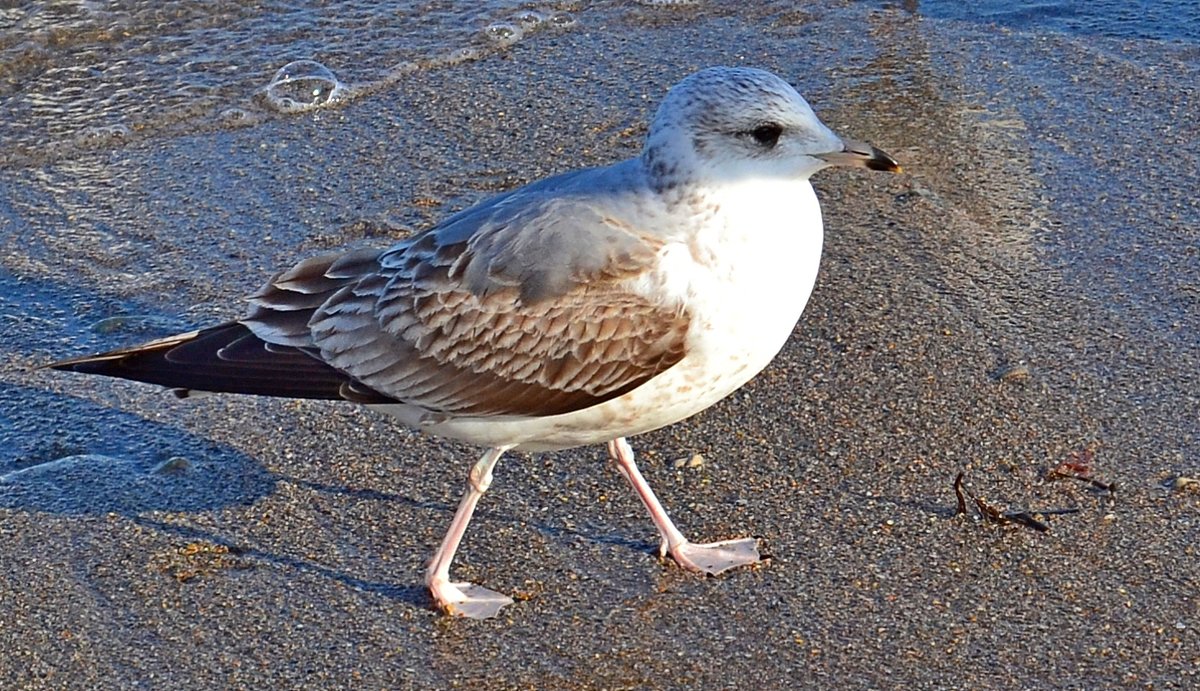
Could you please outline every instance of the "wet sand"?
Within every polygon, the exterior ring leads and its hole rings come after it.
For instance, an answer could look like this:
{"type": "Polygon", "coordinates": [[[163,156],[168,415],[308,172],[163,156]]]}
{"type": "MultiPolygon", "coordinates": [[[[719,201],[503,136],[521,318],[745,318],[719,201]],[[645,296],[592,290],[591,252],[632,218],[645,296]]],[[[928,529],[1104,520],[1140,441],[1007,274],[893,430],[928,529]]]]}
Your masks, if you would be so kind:
{"type": "Polygon", "coordinates": [[[1200,489],[1179,478],[1200,477],[1199,218],[1195,48],[1024,34],[922,19],[858,6],[761,17],[687,9],[666,17],[654,9],[592,15],[593,26],[527,43],[470,66],[433,71],[338,110],[77,155],[28,171],[2,170],[0,447],[0,685],[9,688],[845,688],[1191,687],[1200,675],[1200,489]],[[475,449],[414,434],[369,411],[335,404],[219,396],[181,403],[153,387],[28,369],[38,363],[238,315],[241,297],[295,258],[420,227],[483,196],[551,173],[632,156],[662,92],[685,73],[716,63],[763,66],[789,78],[836,131],[875,143],[904,162],[906,176],[826,171],[815,182],[826,213],[827,245],[818,287],[793,337],[774,364],[741,392],[694,419],[633,440],[647,476],[688,536],[705,540],[757,535],[772,558],[763,566],[703,579],[657,561],[654,529],[599,448],[504,459],[458,557],[456,575],[517,596],[519,602],[488,622],[452,621],[433,612],[419,578],[454,509],[475,449]],[[1050,529],[986,521],[972,500],[959,516],[953,481],[962,472],[966,490],[1000,513],[1079,509],[1036,518],[1050,529]],[[1048,475],[1067,461],[1117,490],[1048,475]],[[698,452],[706,462],[695,469],[674,463],[698,452]],[[116,314],[140,318],[93,328],[116,314]]]}

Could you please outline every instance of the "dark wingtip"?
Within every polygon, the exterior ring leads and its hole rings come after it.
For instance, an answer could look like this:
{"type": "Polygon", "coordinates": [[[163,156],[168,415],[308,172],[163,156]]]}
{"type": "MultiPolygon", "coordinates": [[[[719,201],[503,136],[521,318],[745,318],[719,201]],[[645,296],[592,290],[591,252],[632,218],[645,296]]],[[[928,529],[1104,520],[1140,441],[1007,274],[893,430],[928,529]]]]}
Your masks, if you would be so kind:
{"type": "Polygon", "coordinates": [[[132,347],[100,354],[66,359],[45,364],[41,368],[107,376],[160,385],[169,388],[178,398],[190,398],[211,393],[229,393],[332,400],[346,399],[370,403],[395,403],[394,399],[354,382],[348,375],[298,349],[286,347],[271,348],[240,322],[229,322],[209,328],[169,337],[132,347]],[[352,384],[343,394],[343,384],[352,384]]]}
{"type": "Polygon", "coordinates": [[[37,366],[36,370],[50,369],[89,374],[99,374],[109,376],[123,376],[115,373],[128,359],[153,353],[162,353],[196,338],[201,332],[193,331],[152,341],[131,347],[114,350],[102,353],[68,358],[37,366]]]}
{"type": "Polygon", "coordinates": [[[85,373],[93,373],[103,368],[99,366],[100,362],[111,360],[111,357],[104,355],[92,355],[90,356],[83,356],[55,361],[34,367],[31,371],[36,371],[52,369],[62,371],[69,371],[85,373]]]}

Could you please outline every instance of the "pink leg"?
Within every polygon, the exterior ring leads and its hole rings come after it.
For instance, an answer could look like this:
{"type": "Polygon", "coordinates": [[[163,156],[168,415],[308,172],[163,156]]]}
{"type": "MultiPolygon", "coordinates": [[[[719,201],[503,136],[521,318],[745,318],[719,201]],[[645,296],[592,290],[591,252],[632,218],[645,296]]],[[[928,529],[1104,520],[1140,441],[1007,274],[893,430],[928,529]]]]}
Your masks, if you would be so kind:
{"type": "Polygon", "coordinates": [[[669,553],[678,564],[686,569],[715,575],[734,567],[756,563],[760,558],[757,548],[757,539],[748,538],[704,544],[694,544],[689,542],[676,527],[636,466],[633,450],[624,438],[618,438],[608,443],[608,449],[611,457],[617,464],[620,471],[630,483],[647,509],[661,536],[660,555],[664,556],[669,553]]]}
{"type": "Polygon", "coordinates": [[[430,562],[426,572],[425,582],[437,606],[453,616],[481,619],[495,616],[502,607],[513,603],[512,599],[500,593],[466,582],[450,583],[449,568],[476,506],[479,500],[491,484],[493,468],[503,453],[512,447],[506,446],[489,449],[476,463],[469,474],[467,491],[440,546],[430,562]]]}

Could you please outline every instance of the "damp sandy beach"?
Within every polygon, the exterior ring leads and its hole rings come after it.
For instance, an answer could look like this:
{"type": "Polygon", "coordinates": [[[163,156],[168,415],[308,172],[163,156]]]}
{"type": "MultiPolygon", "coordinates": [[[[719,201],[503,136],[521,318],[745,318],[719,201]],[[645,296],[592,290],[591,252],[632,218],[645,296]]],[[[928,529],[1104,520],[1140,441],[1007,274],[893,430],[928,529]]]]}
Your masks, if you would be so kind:
{"type": "Polygon", "coordinates": [[[924,17],[912,8],[858,2],[736,9],[719,4],[488,6],[473,14],[411,17],[352,4],[270,25],[219,4],[193,14],[138,6],[98,17],[5,14],[7,63],[0,204],[0,688],[110,688],[1190,688],[1200,684],[1200,120],[1200,47],[1186,41],[1062,33],[924,17]],[[647,477],[684,531],[698,541],[757,535],[770,561],[708,579],[659,561],[654,527],[601,448],[505,457],[468,533],[454,572],[519,600],[491,621],[451,620],[433,611],[420,577],[455,508],[476,449],[416,434],[369,410],[334,403],[217,396],[181,402],[154,386],[33,369],[40,364],[238,317],[246,294],[293,261],[337,247],[387,243],[482,198],[547,175],[635,156],[658,99],[682,76],[714,64],[762,66],[790,80],[836,132],[877,144],[905,165],[900,177],[828,170],[813,180],[825,212],[826,248],[816,290],[791,340],[773,364],[739,393],[691,420],[632,440],[647,477]],[[261,90],[286,62],[316,59],[347,87],[336,104],[286,113],[261,90]]]}

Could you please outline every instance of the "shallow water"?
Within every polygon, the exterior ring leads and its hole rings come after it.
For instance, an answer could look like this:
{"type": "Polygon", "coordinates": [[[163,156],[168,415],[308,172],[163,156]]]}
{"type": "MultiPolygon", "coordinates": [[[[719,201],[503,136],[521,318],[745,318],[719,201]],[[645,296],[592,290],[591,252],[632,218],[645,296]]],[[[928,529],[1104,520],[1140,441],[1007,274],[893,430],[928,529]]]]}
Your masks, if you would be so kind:
{"type": "Polygon", "coordinates": [[[6,142],[0,163],[33,165],[83,149],[115,147],[149,137],[250,125],[280,105],[263,95],[275,72],[293,61],[318,60],[351,92],[374,89],[413,72],[475,60],[540,33],[566,30],[574,24],[573,3],[535,4],[494,0],[480,3],[271,2],[248,5],[238,2],[191,2],[37,3],[8,8],[0,14],[0,107],[10,114],[0,127],[0,141],[6,142]]]}
{"type": "Polygon", "coordinates": [[[911,7],[925,16],[936,19],[952,19],[991,23],[1016,29],[1040,33],[1060,32],[1079,37],[1098,36],[1127,39],[1174,40],[1194,44],[1200,43],[1200,6],[1190,0],[977,0],[970,2],[951,0],[913,0],[904,6],[911,7]]]}

